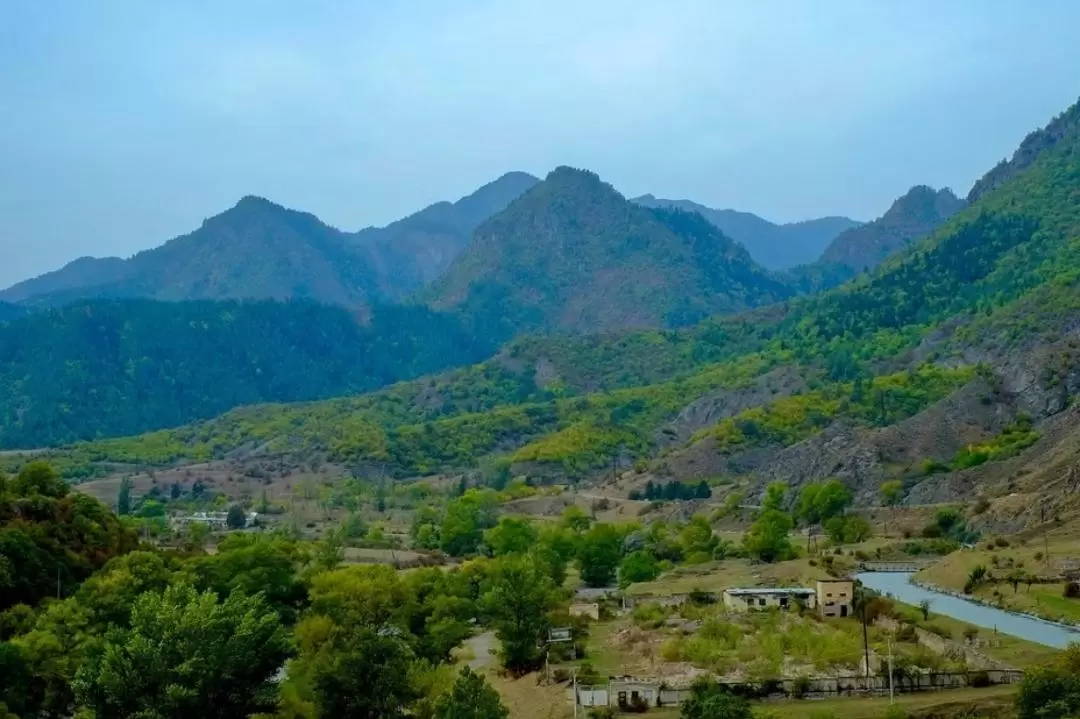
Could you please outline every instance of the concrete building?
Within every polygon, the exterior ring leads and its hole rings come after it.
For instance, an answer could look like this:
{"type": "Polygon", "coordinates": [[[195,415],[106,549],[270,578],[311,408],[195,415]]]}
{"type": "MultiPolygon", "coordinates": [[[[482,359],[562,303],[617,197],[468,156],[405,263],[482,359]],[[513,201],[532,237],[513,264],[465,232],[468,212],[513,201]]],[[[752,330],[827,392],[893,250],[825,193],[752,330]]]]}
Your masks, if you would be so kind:
{"type": "Polygon", "coordinates": [[[786,609],[794,606],[799,603],[806,608],[814,608],[816,595],[813,589],[798,587],[783,588],[779,587],[769,587],[765,588],[734,588],[725,590],[723,596],[724,605],[728,610],[741,612],[773,608],[786,609]]]}
{"type": "Polygon", "coordinates": [[[817,580],[816,587],[816,600],[822,617],[845,617],[853,615],[854,586],[853,581],[848,579],[817,580]]]}

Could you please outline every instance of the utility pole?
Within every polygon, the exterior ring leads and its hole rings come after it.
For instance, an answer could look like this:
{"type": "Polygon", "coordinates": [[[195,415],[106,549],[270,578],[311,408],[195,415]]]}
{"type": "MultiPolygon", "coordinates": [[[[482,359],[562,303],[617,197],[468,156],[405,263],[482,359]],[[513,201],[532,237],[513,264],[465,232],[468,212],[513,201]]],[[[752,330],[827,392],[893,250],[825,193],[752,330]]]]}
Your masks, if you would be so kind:
{"type": "Polygon", "coordinates": [[[891,646],[891,635],[887,635],[888,659],[889,683],[889,689],[890,705],[894,703],[894,691],[893,666],[891,646]]]}
{"type": "Polygon", "coordinates": [[[577,719],[578,713],[578,701],[577,678],[577,669],[575,668],[572,675],[573,689],[573,713],[574,719],[577,719]]]}
{"type": "Polygon", "coordinates": [[[865,609],[866,603],[861,591],[858,596],[860,604],[864,643],[864,655],[866,670],[866,676],[868,680],[871,672],[869,656],[868,634],[865,609]]]}
{"type": "Polygon", "coordinates": [[[1049,567],[1050,563],[1050,558],[1048,546],[1048,531],[1045,526],[1046,521],[1045,516],[1045,504],[1040,507],[1040,520],[1044,527],[1044,561],[1046,566],[1049,567]]]}

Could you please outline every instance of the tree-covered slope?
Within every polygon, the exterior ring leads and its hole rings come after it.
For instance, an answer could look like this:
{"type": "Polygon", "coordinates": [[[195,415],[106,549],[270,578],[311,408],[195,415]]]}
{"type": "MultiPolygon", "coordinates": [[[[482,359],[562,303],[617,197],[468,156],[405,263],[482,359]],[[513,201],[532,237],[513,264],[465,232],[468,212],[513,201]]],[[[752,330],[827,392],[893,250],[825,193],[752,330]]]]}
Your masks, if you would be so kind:
{"type": "Polygon", "coordinates": [[[776,224],[751,213],[727,209],[715,209],[687,200],[662,199],[648,194],[632,199],[635,203],[652,208],[674,208],[699,213],[729,237],[743,245],[757,263],[770,270],[783,270],[816,261],[825,249],[839,234],[863,224],[846,217],[831,216],[790,223],[776,224]]]}
{"type": "Polygon", "coordinates": [[[698,215],[675,210],[651,210],[630,202],[592,173],[562,167],[478,228],[471,243],[426,295],[437,309],[457,308],[467,315],[505,323],[519,330],[559,330],[592,331],[636,327],[683,326],[715,313],[731,312],[779,300],[791,294],[789,288],[754,263],[744,249],[698,215]]]}
{"type": "Polygon", "coordinates": [[[524,172],[510,172],[454,203],[440,202],[382,228],[368,228],[356,233],[355,240],[369,256],[376,275],[380,296],[391,299],[401,299],[439,278],[468,243],[473,232],[482,222],[505,209],[511,202],[540,181],[524,172]]]}
{"type": "Polygon", "coordinates": [[[840,233],[824,250],[817,264],[821,266],[843,268],[852,275],[875,267],[887,258],[934,230],[950,217],[964,207],[964,201],[958,198],[948,189],[935,190],[925,186],[916,186],[895,201],[885,214],[869,223],[840,233]]]}
{"type": "Polygon", "coordinates": [[[5,322],[23,316],[27,311],[23,308],[16,305],[4,302],[0,302],[0,322],[5,322]]]}
{"type": "Polygon", "coordinates": [[[843,471],[850,481],[883,481],[885,472],[908,472],[882,460],[892,446],[917,447],[940,438],[919,436],[922,427],[968,428],[949,432],[949,441],[996,446],[1000,422],[1028,415],[1035,431],[1067,407],[1080,382],[1080,203],[1080,133],[1071,133],[1045,149],[1020,172],[947,221],[941,228],[856,280],[827,293],[707,321],[687,329],[616,333],[588,338],[553,337],[518,340],[485,363],[434,378],[422,378],[362,397],[301,405],[269,405],[240,409],[211,421],[140,437],[79,445],[57,457],[74,474],[101,460],[158,462],[219,457],[244,446],[380,465],[397,476],[472,467],[579,478],[599,468],[662,456],[677,473],[681,456],[739,446],[754,450],[742,459],[765,462],[768,472],[814,480],[822,472],[843,471]],[[849,473],[847,463],[876,467],[873,475],[849,473]]]}
{"type": "Polygon", "coordinates": [[[43,311],[0,325],[0,447],[33,447],[97,437],[133,434],[213,416],[236,406],[265,402],[289,402],[364,392],[404,379],[478,361],[491,353],[495,345],[479,342],[456,319],[421,307],[377,306],[359,316],[344,309],[304,302],[277,303],[269,301],[165,303],[147,300],[86,300],[57,309],[43,311]]]}

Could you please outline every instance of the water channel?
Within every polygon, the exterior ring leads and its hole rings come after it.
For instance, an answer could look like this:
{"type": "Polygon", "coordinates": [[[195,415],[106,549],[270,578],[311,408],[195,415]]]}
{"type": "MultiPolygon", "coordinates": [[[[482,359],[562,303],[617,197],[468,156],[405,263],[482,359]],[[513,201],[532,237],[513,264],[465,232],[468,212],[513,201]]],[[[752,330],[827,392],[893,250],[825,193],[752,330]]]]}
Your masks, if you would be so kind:
{"type": "Polygon", "coordinates": [[[889,595],[906,604],[917,605],[924,600],[930,600],[930,611],[1047,646],[1062,648],[1073,642],[1080,642],[1080,631],[1035,618],[1008,612],[947,594],[926,589],[911,583],[912,572],[864,572],[855,575],[865,586],[880,593],[889,595]]]}

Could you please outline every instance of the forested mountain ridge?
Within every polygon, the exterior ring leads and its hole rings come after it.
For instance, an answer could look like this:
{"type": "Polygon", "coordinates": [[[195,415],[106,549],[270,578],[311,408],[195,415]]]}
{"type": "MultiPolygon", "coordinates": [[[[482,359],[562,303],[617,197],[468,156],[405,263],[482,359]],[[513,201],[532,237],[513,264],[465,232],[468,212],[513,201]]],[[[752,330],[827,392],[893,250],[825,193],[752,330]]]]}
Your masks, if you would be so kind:
{"type": "Polygon", "coordinates": [[[380,296],[390,299],[400,299],[420,289],[441,276],[470,240],[472,233],[483,221],[505,209],[511,202],[540,181],[524,172],[510,172],[453,203],[440,202],[382,228],[367,228],[356,233],[355,239],[368,254],[377,277],[380,296]]]}
{"type": "Polygon", "coordinates": [[[59,269],[19,283],[0,292],[0,300],[11,303],[23,302],[32,298],[59,293],[70,292],[112,284],[124,279],[131,271],[131,265],[125,260],[115,257],[104,258],[82,257],[71,262],[59,269]]]}
{"type": "Polygon", "coordinates": [[[689,200],[665,199],[646,194],[630,201],[651,208],[675,208],[700,214],[717,227],[727,236],[743,245],[757,263],[770,270],[784,270],[815,261],[834,238],[844,231],[860,226],[861,222],[845,217],[833,216],[811,219],[794,223],[776,224],[751,213],[727,209],[714,209],[689,200]]]}
{"type": "Polygon", "coordinates": [[[967,202],[974,202],[1027,168],[1045,151],[1052,149],[1059,142],[1066,141],[1080,129],[1080,105],[1074,105],[1043,127],[1030,133],[1023,141],[1010,159],[1003,160],[975,183],[967,197],[967,202]]]}
{"type": "Polygon", "coordinates": [[[805,482],[837,475],[871,499],[882,482],[901,478],[909,488],[948,487],[950,475],[920,475],[924,459],[945,466],[966,446],[986,446],[987,472],[1003,451],[1020,452],[1080,394],[1080,273],[1080,133],[1071,133],[1043,151],[1025,169],[869,274],[833,291],[742,314],[714,318],[688,329],[620,333],[598,337],[548,337],[515,341],[491,361],[434,378],[421,379],[362,397],[303,406],[246,408],[202,424],[141,438],[100,442],[72,449],[67,456],[74,466],[98,459],[208,459],[258,438],[268,450],[323,454],[338,461],[377,461],[399,476],[504,463],[515,473],[581,477],[614,461],[640,461],[642,475],[679,476],[714,470],[738,483],[777,473],[805,482]]]}
{"type": "Polygon", "coordinates": [[[518,172],[506,174],[454,203],[438,203],[383,228],[369,228],[353,234],[328,226],[313,215],[288,209],[257,196],[243,197],[234,207],[204,221],[200,228],[125,260],[117,258],[81,258],[61,269],[20,283],[0,293],[1,301],[54,306],[85,297],[137,297],[174,301],[200,299],[309,299],[353,308],[371,302],[401,299],[439,275],[467,242],[473,228],[537,182],[536,178],[518,172]]]}
{"type": "Polygon", "coordinates": [[[744,249],[700,216],[676,210],[650,210],[630,202],[591,172],[561,167],[478,228],[472,241],[441,279],[422,295],[439,309],[456,309],[470,316],[496,318],[524,330],[560,330],[585,331],[688,324],[711,314],[735,311],[779,300],[792,294],[786,285],[755,264],[744,249]]]}
{"type": "Polygon", "coordinates": [[[887,258],[917,240],[929,234],[965,206],[965,201],[958,198],[947,188],[938,190],[925,186],[915,186],[895,201],[882,216],[864,225],[842,232],[824,249],[816,266],[844,268],[851,276],[875,267],[887,258]]]}
{"type": "Polygon", "coordinates": [[[5,322],[20,317],[27,312],[26,310],[20,306],[4,302],[0,302],[0,322],[5,322]]]}
{"type": "Polygon", "coordinates": [[[236,301],[167,303],[132,298],[127,300],[85,300],[57,309],[43,310],[0,325],[0,447],[35,447],[98,437],[134,434],[211,417],[239,405],[310,400],[368,391],[402,380],[478,361],[490,355],[499,342],[481,342],[455,318],[420,307],[376,305],[359,316],[345,309],[307,302],[236,301]]]}

